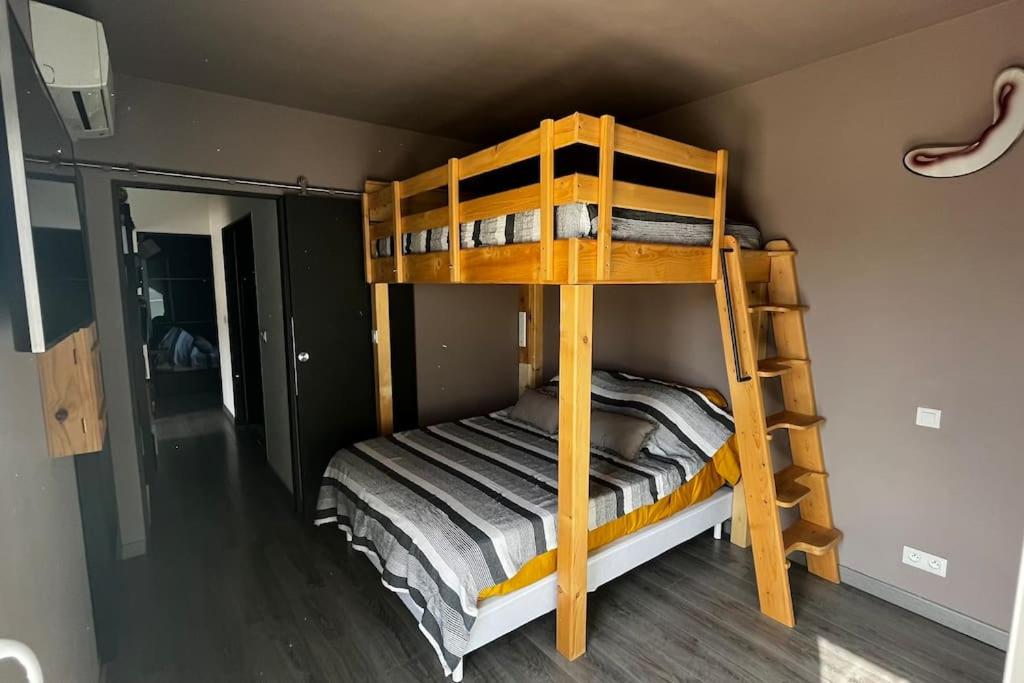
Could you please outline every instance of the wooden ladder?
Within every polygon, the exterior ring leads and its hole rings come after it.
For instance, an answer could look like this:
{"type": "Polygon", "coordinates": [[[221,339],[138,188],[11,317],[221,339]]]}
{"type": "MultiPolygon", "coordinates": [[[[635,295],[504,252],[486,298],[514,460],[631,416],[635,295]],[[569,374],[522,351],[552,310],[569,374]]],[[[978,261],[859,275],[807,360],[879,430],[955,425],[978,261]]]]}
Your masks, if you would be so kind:
{"type": "MultiPolygon", "coordinates": [[[[819,429],[825,418],[817,415],[803,316],[808,307],[800,305],[794,252],[787,241],[770,241],[764,250],[771,252],[768,283],[745,283],[741,250],[734,237],[725,236],[721,253],[721,273],[715,284],[731,392],[743,482],[736,492],[745,499],[761,609],[763,613],[792,628],[795,623],[788,574],[790,552],[805,551],[809,572],[838,584],[839,580],[837,545],[843,535],[834,527],[819,429]],[[788,429],[793,464],[776,473],[769,444],[774,431],[788,429]],[[767,416],[761,381],[780,378],[785,410],[767,416]],[[779,508],[798,508],[799,519],[783,530],[779,508]],[[774,338],[776,357],[766,358],[768,318],[774,338]]],[[[745,530],[741,528],[732,532],[742,538],[745,530]]]]}

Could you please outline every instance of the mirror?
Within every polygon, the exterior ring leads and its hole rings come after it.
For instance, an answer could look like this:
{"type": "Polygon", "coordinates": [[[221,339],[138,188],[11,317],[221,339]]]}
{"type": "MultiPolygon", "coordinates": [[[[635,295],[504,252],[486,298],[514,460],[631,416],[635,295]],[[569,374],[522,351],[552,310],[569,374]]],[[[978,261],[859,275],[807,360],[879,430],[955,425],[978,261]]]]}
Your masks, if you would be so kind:
{"type": "Polygon", "coordinates": [[[72,141],[45,86],[28,43],[8,6],[0,16],[0,94],[3,99],[2,120],[9,161],[0,174],[4,269],[10,301],[15,349],[41,353],[93,320],[80,176],[75,168],[72,141]]]}

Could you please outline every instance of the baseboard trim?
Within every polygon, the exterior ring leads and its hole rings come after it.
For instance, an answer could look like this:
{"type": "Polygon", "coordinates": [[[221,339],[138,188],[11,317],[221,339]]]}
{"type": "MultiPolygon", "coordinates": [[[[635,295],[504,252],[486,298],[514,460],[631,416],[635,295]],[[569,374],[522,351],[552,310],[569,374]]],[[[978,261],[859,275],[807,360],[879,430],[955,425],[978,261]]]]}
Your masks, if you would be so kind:
{"type": "Polygon", "coordinates": [[[125,560],[145,555],[146,553],[146,539],[139,539],[141,540],[132,541],[128,543],[122,543],[120,555],[122,560],[125,560]]]}
{"type": "Polygon", "coordinates": [[[1009,642],[1009,633],[964,614],[845,566],[841,566],[841,578],[843,583],[959,632],[1001,650],[1007,651],[1009,642]]]}

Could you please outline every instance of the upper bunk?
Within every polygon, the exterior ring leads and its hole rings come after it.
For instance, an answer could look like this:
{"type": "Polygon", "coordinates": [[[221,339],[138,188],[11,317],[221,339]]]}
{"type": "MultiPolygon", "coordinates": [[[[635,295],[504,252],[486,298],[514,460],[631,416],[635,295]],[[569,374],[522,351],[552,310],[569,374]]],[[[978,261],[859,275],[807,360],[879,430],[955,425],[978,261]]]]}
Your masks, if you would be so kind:
{"type": "Polygon", "coordinates": [[[718,280],[726,232],[737,238],[741,252],[745,281],[767,282],[770,259],[781,252],[760,249],[755,227],[725,223],[725,202],[728,155],[725,150],[711,151],[618,124],[613,117],[575,113],[557,120],[546,119],[536,128],[498,144],[406,179],[389,183],[368,181],[363,198],[363,226],[365,269],[369,283],[610,284],[710,283],[718,280]],[[694,173],[713,179],[713,193],[709,195],[626,181],[616,165],[616,154],[694,173]],[[573,146],[597,148],[597,175],[577,172],[556,176],[555,151],[573,146]],[[469,186],[479,177],[539,161],[539,173],[497,191],[469,192],[469,186]],[[613,238],[613,219],[630,224],[613,238]],[[459,225],[459,239],[448,239],[451,225],[459,225]],[[492,239],[480,238],[482,224],[492,239]]]}

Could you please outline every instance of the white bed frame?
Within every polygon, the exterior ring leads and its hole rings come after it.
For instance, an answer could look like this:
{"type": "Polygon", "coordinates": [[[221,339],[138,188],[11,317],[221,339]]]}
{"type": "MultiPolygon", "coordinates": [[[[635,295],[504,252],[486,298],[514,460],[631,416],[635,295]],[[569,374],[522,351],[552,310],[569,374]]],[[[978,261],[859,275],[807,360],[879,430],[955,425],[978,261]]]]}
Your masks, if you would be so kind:
{"type": "MultiPolygon", "coordinates": [[[[591,553],[588,560],[588,592],[593,592],[599,587],[680,544],[713,527],[716,540],[721,538],[722,524],[731,518],[733,492],[731,488],[722,487],[707,499],[684,509],[669,518],[621,538],[591,553]]],[[[557,600],[557,574],[551,574],[530,585],[509,594],[491,598],[483,602],[471,631],[467,654],[547,613],[555,611],[557,600]]],[[[407,593],[399,592],[398,596],[419,622],[422,611],[407,593]]],[[[453,683],[461,683],[463,676],[463,665],[461,661],[452,674],[453,683]]],[[[366,555],[380,571],[379,562],[374,554],[366,555]]]]}

